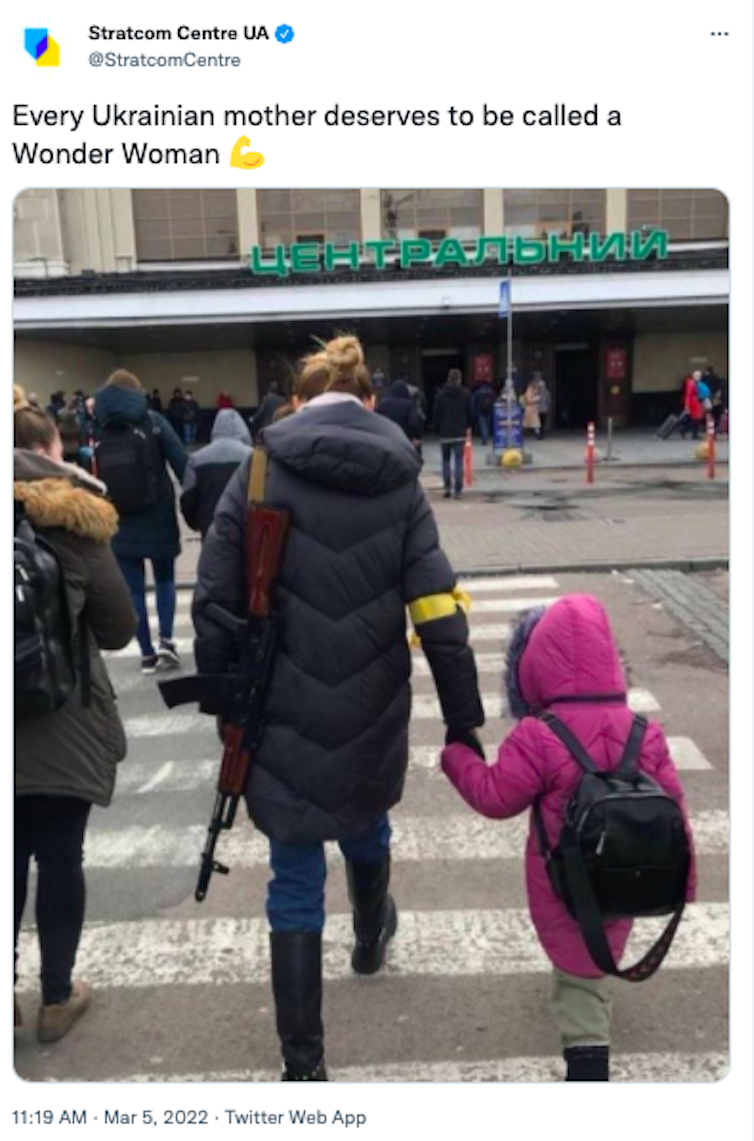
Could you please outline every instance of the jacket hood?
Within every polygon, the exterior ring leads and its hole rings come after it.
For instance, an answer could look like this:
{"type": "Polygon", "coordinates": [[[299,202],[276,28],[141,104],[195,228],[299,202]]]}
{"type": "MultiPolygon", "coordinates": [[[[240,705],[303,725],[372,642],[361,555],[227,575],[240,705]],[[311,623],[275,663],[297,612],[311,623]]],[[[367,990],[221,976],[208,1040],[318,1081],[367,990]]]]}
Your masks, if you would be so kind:
{"type": "Polygon", "coordinates": [[[318,406],[308,407],[263,430],[263,442],[272,458],[308,480],[341,490],[369,496],[381,494],[417,479],[421,465],[415,450],[400,428],[385,418],[371,412],[355,401],[318,406]]]}
{"type": "Polygon", "coordinates": [[[116,385],[112,385],[101,389],[95,394],[95,418],[103,427],[116,420],[138,423],[142,421],[147,414],[148,408],[146,393],[123,388],[116,385]]]}
{"type": "MultiPolygon", "coordinates": [[[[517,662],[509,663],[509,670],[515,670],[518,690],[527,710],[515,710],[513,715],[522,716],[526,711],[539,712],[558,700],[614,696],[626,697],[626,681],[617,648],[606,611],[598,600],[592,596],[575,594],[560,598],[539,615],[535,613],[523,617],[522,628],[526,637],[517,662]]],[[[515,632],[511,643],[512,649],[517,640],[515,632]]]]}
{"type": "Polygon", "coordinates": [[[60,527],[82,537],[100,543],[107,543],[118,530],[118,517],[115,508],[104,497],[104,485],[74,465],[58,463],[48,457],[22,449],[14,449],[14,500],[22,504],[33,525],[47,528],[60,527]]]}
{"type": "Polygon", "coordinates": [[[211,434],[212,441],[220,439],[235,439],[247,445],[251,446],[251,438],[249,430],[241,415],[235,409],[221,409],[216,415],[211,434]]]}
{"type": "Polygon", "coordinates": [[[391,397],[396,398],[410,400],[411,398],[411,394],[408,385],[403,381],[397,380],[390,386],[389,393],[391,397]]]}

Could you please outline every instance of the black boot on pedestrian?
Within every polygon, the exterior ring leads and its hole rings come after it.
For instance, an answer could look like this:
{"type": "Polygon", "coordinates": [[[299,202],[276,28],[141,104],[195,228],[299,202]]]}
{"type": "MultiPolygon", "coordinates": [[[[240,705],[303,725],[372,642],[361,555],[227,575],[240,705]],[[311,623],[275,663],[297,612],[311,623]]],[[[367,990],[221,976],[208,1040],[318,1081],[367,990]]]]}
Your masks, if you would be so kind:
{"type": "Polygon", "coordinates": [[[324,1057],[323,1026],[321,1016],[322,992],[322,939],[319,933],[305,931],[272,932],[270,936],[273,990],[276,1008],[277,1024],[284,1064],[281,1081],[327,1081],[324,1057]]]}
{"type": "Polygon", "coordinates": [[[356,939],[351,961],[353,970],[358,974],[367,975],[376,973],[383,965],[388,942],[395,935],[397,928],[397,912],[394,901],[387,891],[390,875],[390,856],[380,861],[367,863],[346,863],[349,897],[353,910],[354,931],[356,939]]]}
{"type": "Polygon", "coordinates": [[[605,1046],[577,1046],[565,1049],[563,1054],[567,1067],[566,1081],[609,1081],[609,1048],[605,1046]]]}

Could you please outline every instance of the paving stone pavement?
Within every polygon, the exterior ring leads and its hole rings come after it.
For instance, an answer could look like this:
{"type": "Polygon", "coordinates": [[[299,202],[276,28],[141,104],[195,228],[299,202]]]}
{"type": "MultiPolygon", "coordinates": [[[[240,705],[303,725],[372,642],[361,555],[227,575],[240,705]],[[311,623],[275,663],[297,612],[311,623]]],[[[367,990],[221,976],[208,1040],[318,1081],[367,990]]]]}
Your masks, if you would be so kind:
{"type": "Polygon", "coordinates": [[[675,570],[633,569],[627,574],[648,594],[664,606],[667,610],[681,621],[709,648],[727,665],[729,661],[729,633],[728,608],[718,595],[696,576],[692,577],[675,570]]]}

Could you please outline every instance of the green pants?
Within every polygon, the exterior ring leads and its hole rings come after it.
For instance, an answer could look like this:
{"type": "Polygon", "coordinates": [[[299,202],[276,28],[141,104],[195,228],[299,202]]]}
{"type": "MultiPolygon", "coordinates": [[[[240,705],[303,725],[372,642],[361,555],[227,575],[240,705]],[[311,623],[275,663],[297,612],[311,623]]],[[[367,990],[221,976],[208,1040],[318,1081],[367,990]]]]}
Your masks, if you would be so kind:
{"type": "Polygon", "coordinates": [[[552,1005],[563,1048],[578,1045],[609,1045],[610,1035],[611,1001],[605,978],[582,978],[571,975],[554,968],[552,1005]]]}

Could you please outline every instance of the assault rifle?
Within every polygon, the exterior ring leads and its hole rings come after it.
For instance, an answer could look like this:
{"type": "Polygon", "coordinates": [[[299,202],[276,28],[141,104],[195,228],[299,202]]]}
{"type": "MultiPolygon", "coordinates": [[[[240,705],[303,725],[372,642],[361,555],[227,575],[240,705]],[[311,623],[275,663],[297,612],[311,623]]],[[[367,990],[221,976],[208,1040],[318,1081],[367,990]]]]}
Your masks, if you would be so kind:
{"type": "Polygon", "coordinates": [[[263,727],[263,707],[273,667],[277,638],[277,628],[272,607],[271,593],[281,567],[290,521],[290,512],[270,507],[262,502],[266,456],[259,448],[253,454],[245,529],[246,566],[248,570],[247,613],[244,619],[211,602],[204,612],[206,618],[234,635],[239,653],[237,672],[230,674],[201,674],[159,683],[163,699],[169,708],[192,702],[205,702],[223,709],[222,720],[223,753],[214,808],[202,857],[195,898],[200,903],[206,896],[212,873],[228,874],[229,869],[215,858],[215,848],[220,832],[232,829],[239,800],[244,791],[250,765],[260,745],[263,727]]]}

